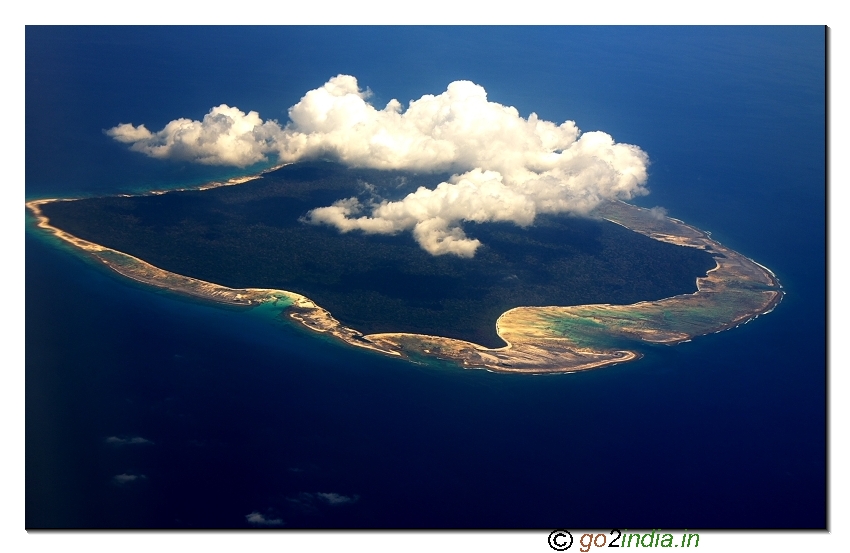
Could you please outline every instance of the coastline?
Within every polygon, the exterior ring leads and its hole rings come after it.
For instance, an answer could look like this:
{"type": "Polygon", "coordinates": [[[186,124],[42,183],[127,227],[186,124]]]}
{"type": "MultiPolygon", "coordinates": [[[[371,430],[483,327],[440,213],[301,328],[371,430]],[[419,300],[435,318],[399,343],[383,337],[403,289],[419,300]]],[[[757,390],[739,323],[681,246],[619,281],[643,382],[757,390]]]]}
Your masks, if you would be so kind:
{"type": "MultiPolygon", "coordinates": [[[[210,301],[249,308],[267,302],[277,305],[292,319],[312,331],[328,334],[350,345],[410,360],[420,357],[434,357],[452,362],[463,368],[480,368],[495,372],[536,374],[577,372],[632,361],[642,357],[637,351],[604,347],[612,338],[672,345],[688,341],[695,337],[733,328],[772,311],[781,301],[784,293],[774,273],[767,268],[711,239],[709,234],[676,219],[658,216],[649,210],[621,202],[606,203],[595,210],[594,215],[659,241],[706,250],[715,258],[716,266],[703,277],[697,278],[697,293],[626,305],[596,304],[574,306],[518,307],[504,312],[496,322],[496,332],[507,345],[499,348],[488,348],[471,342],[437,336],[402,333],[365,334],[341,324],[330,313],[305,296],[284,290],[253,288],[235,289],[166,271],[128,254],[84,240],[51,225],[39,206],[53,202],[74,200],[51,198],[29,201],[25,205],[36,217],[38,226],[97,259],[119,274],[142,283],[210,301]]],[[[204,184],[198,187],[148,192],[153,195],[186,190],[204,190],[249,182],[284,165],[280,165],[253,175],[204,184]]]]}

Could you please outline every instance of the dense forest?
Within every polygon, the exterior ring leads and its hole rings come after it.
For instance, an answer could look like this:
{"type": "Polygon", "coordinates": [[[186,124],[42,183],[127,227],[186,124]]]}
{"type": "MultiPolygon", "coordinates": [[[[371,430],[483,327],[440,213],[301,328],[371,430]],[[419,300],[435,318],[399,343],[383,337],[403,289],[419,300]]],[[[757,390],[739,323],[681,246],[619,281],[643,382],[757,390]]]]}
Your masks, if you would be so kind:
{"type": "Polygon", "coordinates": [[[255,287],[283,289],[303,294],[331,312],[341,323],[366,333],[403,331],[461,338],[489,346],[504,345],[494,331],[497,317],[511,307],[600,303],[626,304],[696,291],[695,279],[716,264],[704,251],[659,242],[609,222],[566,215],[538,217],[534,225],[524,229],[509,223],[464,224],[465,233],[483,243],[473,259],[447,255],[434,257],[418,247],[409,232],[393,236],[364,234],[358,231],[343,234],[328,226],[307,224],[300,220],[309,210],[352,196],[398,199],[420,186],[433,187],[448,175],[354,169],[322,161],[289,165],[242,185],[148,196],[95,198],[43,205],[43,211],[54,225],[77,236],[138,257],[162,269],[235,288],[255,287]]]}

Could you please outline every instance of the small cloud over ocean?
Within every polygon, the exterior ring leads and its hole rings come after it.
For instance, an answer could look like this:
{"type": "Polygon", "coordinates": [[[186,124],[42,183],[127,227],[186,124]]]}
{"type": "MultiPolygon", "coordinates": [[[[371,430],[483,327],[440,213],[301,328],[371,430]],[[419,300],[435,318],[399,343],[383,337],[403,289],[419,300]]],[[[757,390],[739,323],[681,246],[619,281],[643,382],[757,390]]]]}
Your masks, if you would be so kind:
{"type": "Polygon", "coordinates": [[[129,438],[123,438],[115,436],[111,436],[106,438],[105,442],[110,445],[116,446],[135,445],[153,445],[154,442],[138,436],[129,438]]]}
{"type": "Polygon", "coordinates": [[[143,480],[147,478],[144,474],[139,475],[127,473],[116,475],[112,478],[113,482],[119,485],[126,485],[135,482],[143,480]]]}
{"type": "Polygon", "coordinates": [[[295,496],[286,498],[290,507],[307,514],[314,513],[318,513],[320,509],[354,504],[359,500],[359,496],[355,494],[349,496],[332,492],[315,492],[313,493],[303,492],[295,496]]]}
{"type": "Polygon", "coordinates": [[[330,505],[343,505],[352,503],[356,502],[359,498],[357,495],[347,496],[335,493],[316,493],[315,495],[321,500],[325,502],[330,505]]]}
{"type": "Polygon", "coordinates": [[[256,511],[244,516],[249,523],[260,526],[279,526],[283,524],[283,520],[279,518],[268,518],[264,515],[257,511],[256,511]]]}

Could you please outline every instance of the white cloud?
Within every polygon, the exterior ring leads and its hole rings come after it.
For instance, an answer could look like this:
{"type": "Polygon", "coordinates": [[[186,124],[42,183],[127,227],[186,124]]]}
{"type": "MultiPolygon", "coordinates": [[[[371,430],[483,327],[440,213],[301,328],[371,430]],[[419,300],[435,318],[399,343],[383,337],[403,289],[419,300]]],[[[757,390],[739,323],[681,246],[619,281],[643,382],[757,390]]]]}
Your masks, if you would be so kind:
{"type": "Polygon", "coordinates": [[[604,200],[629,199],[646,193],[648,156],[636,146],[617,143],[605,132],[581,133],[572,120],[559,124],[539,119],[535,113],[523,119],[515,108],[488,101],[485,88],[468,81],[454,81],[440,95],[426,95],[410,102],[406,110],[394,99],[381,110],[369,103],[370,92],[361,90],[354,76],[340,75],[308,93],[288,111],[290,120],[283,128],[275,121],[262,121],[256,112],[244,112],[224,105],[212,109],[202,122],[179,118],[154,134],[141,125],[122,124],[106,132],[117,140],[132,144],[131,148],[154,157],[188,159],[210,164],[248,165],[274,154],[283,162],[329,156],[350,166],[425,171],[453,171],[455,176],[431,189],[422,188],[398,201],[374,200],[366,206],[353,197],[307,213],[306,222],[331,225],[343,232],[357,231],[382,234],[410,231],[420,246],[435,255],[450,254],[471,258],[481,243],[463,233],[462,222],[509,221],[521,226],[532,225],[537,213],[587,213],[604,200]]]}
{"type": "Polygon", "coordinates": [[[274,121],[264,123],[256,112],[252,111],[246,114],[237,108],[223,104],[211,109],[201,122],[183,118],[171,121],[160,131],[151,134],[143,125],[121,124],[106,131],[106,134],[121,142],[132,144],[131,149],[156,158],[182,159],[212,165],[232,165],[242,167],[265,160],[269,149],[267,133],[278,133],[281,127],[274,121]]]}
{"type": "Polygon", "coordinates": [[[280,525],[283,524],[283,520],[279,518],[267,518],[262,514],[256,511],[255,511],[245,516],[246,520],[252,524],[268,526],[280,525]]]}
{"type": "Polygon", "coordinates": [[[666,218],[668,211],[664,208],[659,206],[655,206],[649,210],[651,216],[657,220],[663,220],[666,218]]]}
{"type": "Polygon", "coordinates": [[[114,436],[110,436],[105,440],[108,444],[116,446],[131,445],[152,445],[153,442],[142,437],[122,438],[114,436]]]}

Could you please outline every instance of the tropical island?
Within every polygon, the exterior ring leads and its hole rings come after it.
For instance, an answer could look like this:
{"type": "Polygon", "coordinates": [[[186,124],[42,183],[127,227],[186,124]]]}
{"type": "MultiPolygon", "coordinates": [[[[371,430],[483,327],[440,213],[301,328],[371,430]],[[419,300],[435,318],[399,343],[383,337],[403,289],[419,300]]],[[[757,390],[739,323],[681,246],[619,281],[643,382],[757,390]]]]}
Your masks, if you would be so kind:
{"type": "Polygon", "coordinates": [[[410,235],[371,235],[310,224],[303,218],[307,211],[348,193],[368,199],[379,188],[383,196],[402,196],[441,177],[430,174],[349,168],[334,162],[312,161],[283,166],[257,176],[204,185],[200,189],[72,200],[39,200],[27,204],[42,226],[97,258],[116,271],[135,280],[219,302],[248,306],[274,301],[285,315],[316,331],[327,332],[352,345],[412,359],[431,356],[500,372],[570,372],[636,359],[640,353],[622,347],[629,339],[672,344],[735,326],[772,309],[783,297],[780,285],[771,271],[710,239],[707,234],[657,212],[618,202],[606,202],[586,218],[567,214],[540,216],[534,226],[524,228],[508,223],[471,224],[466,230],[485,244],[472,259],[431,255],[415,245],[410,235]]]}

